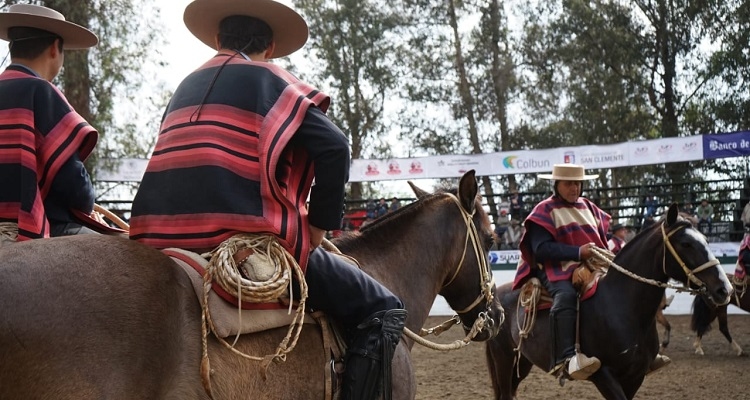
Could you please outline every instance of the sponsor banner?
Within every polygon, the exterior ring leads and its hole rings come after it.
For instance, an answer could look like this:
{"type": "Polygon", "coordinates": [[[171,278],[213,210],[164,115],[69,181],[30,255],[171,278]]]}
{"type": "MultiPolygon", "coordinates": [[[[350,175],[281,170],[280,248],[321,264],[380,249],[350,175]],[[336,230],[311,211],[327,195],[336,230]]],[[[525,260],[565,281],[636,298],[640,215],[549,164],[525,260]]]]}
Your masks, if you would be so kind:
{"type": "Polygon", "coordinates": [[[371,160],[357,159],[353,160],[350,169],[350,182],[414,179],[432,179],[452,177],[459,177],[469,170],[474,169],[479,176],[496,175],[492,168],[493,162],[493,154],[480,154],[460,156],[462,155],[435,156],[405,159],[371,160]]]}
{"type": "Polygon", "coordinates": [[[702,135],[703,141],[703,159],[709,159],[735,157],[746,156],[750,155],[750,131],[744,131],[727,134],[702,135]]]}
{"type": "MultiPolygon", "coordinates": [[[[520,259],[521,253],[519,250],[503,250],[499,251],[489,251],[489,262],[494,266],[499,267],[502,269],[515,269],[520,259]]],[[[733,263],[737,261],[736,260],[741,242],[712,242],[708,244],[711,251],[717,258],[728,260],[733,263]]]]}
{"type": "Polygon", "coordinates": [[[559,149],[544,149],[542,150],[531,150],[523,151],[494,153],[492,168],[495,174],[503,175],[508,174],[551,172],[554,163],[560,163],[560,153],[559,149]]]}
{"type": "Polygon", "coordinates": [[[633,142],[627,143],[629,150],[628,165],[647,165],[674,162],[694,161],[703,159],[703,141],[700,135],[695,136],[675,138],[668,138],[633,142]]]}
{"type": "MultiPolygon", "coordinates": [[[[550,172],[555,163],[570,163],[583,164],[587,169],[602,169],[638,165],[658,164],[715,158],[745,156],[750,155],[750,131],[713,135],[697,135],[688,137],[656,139],[608,145],[597,145],[535,150],[527,150],[470,155],[452,155],[378,160],[353,159],[350,170],[350,182],[393,180],[450,178],[461,177],[467,170],[474,169],[478,176],[550,172]]],[[[97,179],[103,181],[140,181],[147,163],[146,159],[125,159],[121,160],[104,160],[97,170],[97,179]],[[114,168],[107,167],[115,162],[114,168]]]]}
{"type": "Polygon", "coordinates": [[[562,156],[556,163],[567,163],[584,165],[587,170],[592,169],[599,169],[625,166],[629,165],[629,147],[627,143],[621,143],[610,145],[598,145],[575,147],[561,148],[562,156]]]}

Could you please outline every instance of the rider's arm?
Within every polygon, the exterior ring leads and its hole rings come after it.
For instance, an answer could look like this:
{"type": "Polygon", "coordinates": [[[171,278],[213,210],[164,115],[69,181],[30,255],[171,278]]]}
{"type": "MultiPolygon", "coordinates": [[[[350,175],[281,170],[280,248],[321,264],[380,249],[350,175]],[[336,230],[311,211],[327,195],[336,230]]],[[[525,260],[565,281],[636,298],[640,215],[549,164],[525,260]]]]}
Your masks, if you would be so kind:
{"type": "Polygon", "coordinates": [[[580,261],[579,247],[571,245],[556,242],[552,234],[547,230],[531,221],[527,221],[527,235],[529,235],[531,249],[537,262],[552,261],[569,261],[573,260],[580,261]]]}
{"type": "Polygon", "coordinates": [[[310,107],[306,113],[302,124],[292,139],[291,145],[298,146],[305,148],[314,165],[315,184],[311,189],[309,204],[309,224],[324,230],[335,230],[341,228],[344,207],[345,185],[349,177],[350,156],[348,140],[341,130],[333,124],[323,112],[318,107],[310,107]]]}

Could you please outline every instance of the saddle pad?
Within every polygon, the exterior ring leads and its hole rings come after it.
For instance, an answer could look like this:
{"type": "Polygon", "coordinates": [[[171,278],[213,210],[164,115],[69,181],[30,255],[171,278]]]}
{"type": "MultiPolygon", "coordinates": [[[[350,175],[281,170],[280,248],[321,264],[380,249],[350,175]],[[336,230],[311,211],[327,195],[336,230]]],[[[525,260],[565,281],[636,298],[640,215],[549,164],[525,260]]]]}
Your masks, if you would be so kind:
{"type": "MultiPolygon", "coordinates": [[[[224,338],[241,334],[252,333],[280,327],[288,327],[292,322],[294,315],[288,313],[288,309],[251,310],[241,309],[227,302],[212,289],[208,296],[208,306],[217,336],[224,338]]],[[[189,277],[196,295],[203,307],[203,278],[198,271],[181,257],[177,257],[172,254],[177,253],[190,257],[192,261],[198,262],[202,260],[204,266],[208,262],[197,254],[180,249],[164,249],[171,252],[164,252],[176,262],[189,277]]],[[[316,324],[315,320],[306,314],[303,323],[316,324]]]]}

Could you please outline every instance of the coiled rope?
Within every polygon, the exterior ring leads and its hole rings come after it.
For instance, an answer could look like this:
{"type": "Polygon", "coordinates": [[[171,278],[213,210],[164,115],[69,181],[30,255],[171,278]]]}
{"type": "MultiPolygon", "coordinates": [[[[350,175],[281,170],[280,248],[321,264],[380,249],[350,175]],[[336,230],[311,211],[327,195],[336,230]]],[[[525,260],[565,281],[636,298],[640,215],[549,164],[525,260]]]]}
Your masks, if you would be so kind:
{"type": "MultiPolygon", "coordinates": [[[[210,384],[207,337],[209,328],[219,342],[234,353],[244,358],[262,362],[264,374],[271,362],[283,362],[296,345],[300,335],[305,314],[305,304],[308,294],[308,290],[304,274],[296,260],[283,248],[273,236],[266,235],[240,234],[227,239],[216,249],[208,254],[210,259],[203,277],[202,343],[203,349],[203,358],[201,364],[202,379],[207,392],[211,394],[210,384]],[[286,335],[278,345],[275,352],[261,357],[249,355],[234,348],[241,334],[237,334],[232,345],[217,335],[208,307],[208,294],[214,281],[230,294],[236,297],[239,302],[264,303],[275,302],[289,294],[289,311],[290,315],[294,303],[292,287],[292,273],[296,276],[300,289],[300,298],[297,303],[295,314],[286,335]],[[257,276],[265,280],[257,281],[247,279],[239,272],[240,267],[249,272],[261,269],[257,276]],[[250,249],[250,255],[237,263],[233,257],[238,251],[250,249]],[[274,271],[268,274],[270,266],[274,271]]],[[[238,306],[238,317],[241,321],[241,308],[238,306]]]]}

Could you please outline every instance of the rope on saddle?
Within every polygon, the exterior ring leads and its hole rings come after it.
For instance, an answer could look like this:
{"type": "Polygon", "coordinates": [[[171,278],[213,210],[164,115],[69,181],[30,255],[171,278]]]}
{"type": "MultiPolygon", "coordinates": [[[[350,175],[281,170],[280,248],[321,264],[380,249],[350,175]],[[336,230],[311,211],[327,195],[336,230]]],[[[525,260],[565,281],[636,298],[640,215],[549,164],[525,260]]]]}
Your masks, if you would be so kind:
{"type": "MultiPolygon", "coordinates": [[[[209,368],[207,343],[208,329],[212,331],[219,342],[234,353],[244,358],[262,362],[264,375],[271,362],[279,363],[286,360],[286,355],[292,351],[296,345],[300,335],[305,314],[305,303],[309,293],[303,272],[297,262],[278,242],[273,236],[264,235],[240,234],[227,239],[216,249],[208,254],[210,259],[203,277],[204,281],[202,320],[202,336],[203,356],[201,364],[202,376],[206,390],[210,394],[209,368]],[[294,303],[292,297],[292,273],[296,275],[300,288],[300,296],[295,314],[286,336],[282,339],[274,353],[260,357],[248,355],[234,348],[239,338],[239,332],[232,344],[215,334],[214,326],[208,307],[208,297],[212,283],[218,284],[226,291],[237,298],[239,305],[243,302],[262,303],[275,302],[289,294],[289,314],[294,303]],[[256,281],[243,277],[239,270],[241,267],[248,275],[256,275],[264,280],[256,281]],[[239,262],[235,261],[234,255],[241,251],[249,251],[250,254],[239,262]],[[257,274],[249,273],[257,267],[261,267],[257,274]],[[269,268],[274,268],[272,273],[269,268]]],[[[241,310],[238,306],[238,318],[241,318],[241,310]]]]}
{"type": "Polygon", "coordinates": [[[542,292],[541,282],[535,278],[530,280],[522,287],[517,305],[516,316],[520,315],[520,312],[524,307],[526,311],[522,323],[517,317],[516,321],[519,331],[519,339],[518,344],[514,351],[516,354],[516,361],[520,358],[522,345],[524,341],[533,330],[537,317],[538,303],[542,292]]]}
{"type": "Polygon", "coordinates": [[[735,289],[735,294],[736,304],[739,308],[742,297],[745,295],[748,285],[748,277],[746,276],[742,278],[738,278],[735,276],[732,277],[732,283],[735,289]]]}
{"type": "Polygon", "coordinates": [[[0,224],[0,242],[8,241],[13,242],[17,241],[18,229],[18,224],[11,222],[4,222],[0,224]]]}

